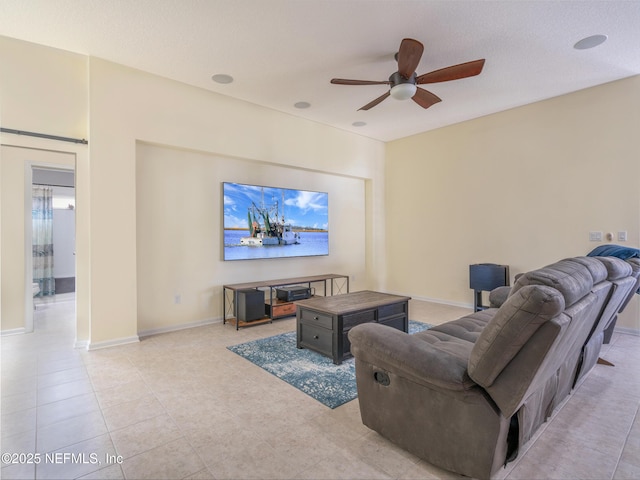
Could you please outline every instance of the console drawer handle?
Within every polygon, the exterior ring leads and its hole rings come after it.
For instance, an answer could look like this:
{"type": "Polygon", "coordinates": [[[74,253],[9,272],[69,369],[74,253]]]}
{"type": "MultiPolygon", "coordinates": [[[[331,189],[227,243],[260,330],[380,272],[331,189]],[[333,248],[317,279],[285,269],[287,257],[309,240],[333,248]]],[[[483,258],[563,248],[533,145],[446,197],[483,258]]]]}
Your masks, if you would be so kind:
{"type": "Polygon", "coordinates": [[[315,340],[319,339],[319,336],[318,335],[314,335],[314,339],[317,339],[315,340]]]}

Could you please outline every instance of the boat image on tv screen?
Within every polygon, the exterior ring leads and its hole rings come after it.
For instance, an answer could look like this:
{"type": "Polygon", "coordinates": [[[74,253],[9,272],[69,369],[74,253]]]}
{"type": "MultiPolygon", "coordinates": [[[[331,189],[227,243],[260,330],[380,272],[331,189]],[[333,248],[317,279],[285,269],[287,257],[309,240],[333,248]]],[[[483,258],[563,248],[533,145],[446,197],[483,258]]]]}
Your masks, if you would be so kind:
{"type": "Polygon", "coordinates": [[[223,182],[224,260],[235,260],[329,255],[328,209],[328,193],[223,182]]]}

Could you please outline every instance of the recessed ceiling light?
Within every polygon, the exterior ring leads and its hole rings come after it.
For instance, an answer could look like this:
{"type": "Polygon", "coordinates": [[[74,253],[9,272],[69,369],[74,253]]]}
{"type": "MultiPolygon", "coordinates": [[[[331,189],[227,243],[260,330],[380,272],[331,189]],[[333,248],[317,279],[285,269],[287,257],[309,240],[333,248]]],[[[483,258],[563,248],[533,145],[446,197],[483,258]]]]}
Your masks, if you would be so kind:
{"type": "Polygon", "coordinates": [[[310,103],[302,101],[294,104],[294,107],[300,109],[305,109],[310,107],[311,106],[310,103]]]}
{"type": "Polygon", "coordinates": [[[216,74],[211,77],[214,82],[222,84],[228,84],[233,82],[234,80],[232,76],[225,74],[216,74]]]}
{"type": "Polygon", "coordinates": [[[367,124],[366,122],[362,121],[357,121],[352,123],[352,126],[359,127],[366,126],[367,124]]]}
{"type": "Polygon", "coordinates": [[[573,48],[581,50],[593,48],[603,43],[607,40],[608,36],[599,34],[598,35],[594,35],[584,38],[576,43],[573,48]]]}

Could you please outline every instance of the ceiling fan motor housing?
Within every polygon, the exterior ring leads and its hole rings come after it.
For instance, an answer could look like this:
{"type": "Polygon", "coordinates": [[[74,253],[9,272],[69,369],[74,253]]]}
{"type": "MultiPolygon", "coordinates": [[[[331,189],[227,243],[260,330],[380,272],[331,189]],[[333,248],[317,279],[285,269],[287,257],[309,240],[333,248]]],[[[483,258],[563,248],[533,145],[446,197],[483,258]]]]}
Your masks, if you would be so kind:
{"type": "Polygon", "coordinates": [[[391,81],[391,88],[392,88],[397,85],[407,83],[414,84],[415,86],[417,76],[415,72],[413,73],[411,77],[407,79],[398,72],[394,72],[389,78],[390,83],[391,81]]]}
{"type": "Polygon", "coordinates": [[[413,97],[415,94],[417,89],[416,82],[416,73],[414,72],[408,79],[398,72],[394,72],[389,78],[390,86],[390,95],[397,100],[406,100],[413,97]]]}

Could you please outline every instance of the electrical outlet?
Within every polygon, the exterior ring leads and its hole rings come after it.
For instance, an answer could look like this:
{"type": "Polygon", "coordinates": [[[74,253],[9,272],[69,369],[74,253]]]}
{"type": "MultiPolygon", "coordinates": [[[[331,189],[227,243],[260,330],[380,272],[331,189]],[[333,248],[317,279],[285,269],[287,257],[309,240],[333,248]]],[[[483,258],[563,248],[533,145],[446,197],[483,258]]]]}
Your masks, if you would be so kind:
{"type": "Polygon", "coordinates": [[[602,232],[600,231],[590,231],[589,234],[589,240],[595,242],[603,241],[602,240],[602,232]]]}
{"type": "Polygon", "coordinates": [[[619,231],[617,237],[619,242],[620,241],[627,241],[627,232],[625,231],[619,231]]]}
{"type": "Polygon", "coordinates": [[[175,294],[174,297],[174,303],[177,304],[181,304],[181,295],[179,294],[175,294]]]}

